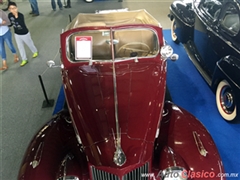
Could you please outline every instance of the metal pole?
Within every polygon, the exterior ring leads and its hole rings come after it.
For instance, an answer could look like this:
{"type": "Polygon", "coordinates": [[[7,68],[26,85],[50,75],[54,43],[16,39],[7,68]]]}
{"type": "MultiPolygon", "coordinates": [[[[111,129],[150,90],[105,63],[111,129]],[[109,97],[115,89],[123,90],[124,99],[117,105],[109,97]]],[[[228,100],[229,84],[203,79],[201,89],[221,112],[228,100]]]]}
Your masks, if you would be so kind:
{"type": "Polygon", "coordinates": [[[50,100],[50,102],[47,96],[46,92],[42,79],[41,75],[38,75],[41,86],[45,97],[45,101],[44,101],[42,106],[43,108],[48,107],[52,107],[54,103],[54,100],[50,100]]]}

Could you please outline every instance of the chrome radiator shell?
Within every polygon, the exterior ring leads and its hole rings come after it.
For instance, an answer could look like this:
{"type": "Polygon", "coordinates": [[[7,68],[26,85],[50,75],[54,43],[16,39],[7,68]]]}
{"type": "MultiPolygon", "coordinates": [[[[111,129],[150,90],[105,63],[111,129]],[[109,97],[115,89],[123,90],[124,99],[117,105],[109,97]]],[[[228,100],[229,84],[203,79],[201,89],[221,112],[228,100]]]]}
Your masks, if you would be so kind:
{"type": "Polygon", "coordinates": [[[148,180],[148,177],[142,176],[142,174],[146,174],[149,173],[149,163],[147,163],[142,166],[135,169],[126,174],[121,177],[118,177],[117,175],[107,172],[100,170],[99,170],[93,166],[91,166],[91,168],[92,180],[141,180],[148,180]]]}

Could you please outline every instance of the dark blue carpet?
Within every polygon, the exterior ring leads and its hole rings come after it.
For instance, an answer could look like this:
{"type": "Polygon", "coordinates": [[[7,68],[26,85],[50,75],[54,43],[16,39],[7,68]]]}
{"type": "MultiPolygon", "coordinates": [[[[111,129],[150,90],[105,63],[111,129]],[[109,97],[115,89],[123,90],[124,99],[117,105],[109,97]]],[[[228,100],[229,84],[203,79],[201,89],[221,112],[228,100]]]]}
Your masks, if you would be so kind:
{"type": "Polygon", "coordinates": [[[164,36],[168,44],[172,46],[175,53],[179,54],[179,58],[176,62],[168,61],[167,84],[174,103],[186,109],[201,121],[205,126],[210,133],[214,140],[217,146],[224,165],[225,171],[227,173],[239,173],[239,177],[231,178],[227,178],[233,180],[240,180],[240,124],[232,124],[227,122],[222,118],[218,112],[216,105],[215,98],[215,94],[211,90],[209,86],[198,72],[188,57],[182,45],[180,44],[178,45],[171,41],[170,30],[164,30],[164,36]]]}
{"type": "MultiPolygon", "coordinates": [[[[189,59],[182,45],[178,45],[172,42],[169,30],[164,30],[164,36],[169,45],[173,47],[175,53],[179,54],[179,58],[176,62],[168,61],[168,65],[167,84],[172,97],[174,103],[186,109],[200,120],[205,126],[212,136],[217,146],[224,165],[225,171],[227,173],[239,173],[238,177],[230,178],[226,178],[229,180],[240,180],[240,124],[232,124],[225,121],[220,115],[216,107],[215,98],[215,94],[211,90],[205,81],[198,72],[192,63],[189,59]]],[[[65,100],[63,90],[63,88],[61,88],[54,112],[52,113],[54,114],[62,109],[65,100]]]]}

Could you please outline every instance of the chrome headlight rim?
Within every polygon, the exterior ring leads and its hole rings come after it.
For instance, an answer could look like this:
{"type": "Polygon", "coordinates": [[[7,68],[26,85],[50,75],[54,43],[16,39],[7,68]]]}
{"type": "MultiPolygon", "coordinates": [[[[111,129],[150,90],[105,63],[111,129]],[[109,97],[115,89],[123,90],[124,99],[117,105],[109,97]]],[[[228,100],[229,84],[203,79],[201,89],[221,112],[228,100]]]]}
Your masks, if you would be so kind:
{"type": "Polygon", "coordinates": [[[162,180],[172,180],[170,179],[179,180],[188,180],[188,178],[187,174],[184,174],[188,172],[187,171],[185,168],[178,166],[171,166],[173,167],[169,167],[163,170],[161,173],[162,180]]]}

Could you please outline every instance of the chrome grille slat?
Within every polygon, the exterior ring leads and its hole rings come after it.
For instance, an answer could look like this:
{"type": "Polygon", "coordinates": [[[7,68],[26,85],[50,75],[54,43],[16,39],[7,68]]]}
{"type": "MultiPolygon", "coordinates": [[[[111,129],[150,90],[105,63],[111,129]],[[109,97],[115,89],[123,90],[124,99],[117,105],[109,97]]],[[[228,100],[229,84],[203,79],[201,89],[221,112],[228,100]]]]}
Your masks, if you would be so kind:
{"type": "Polygon", "coordinates": [[[143,174],[149,173],[149,169],[148,165],[149,166],[147,162],[146,164],[134,170],[123,176],[122,180],[148,180],[148,177],[142,177],[142,173],[143,174]]]}
{"type": "Polygon", "coordinates": [[[95,167],[91,167],[92,174],[93,180],[119,180],[121,179],[117,176],[113,174],[106,172],[105,172],[101,170],[96,169],[95,167]]]}
{"type": "Polygon", "coordinates": [[[149,173],[149,164],[147,163],[142,166],[126,174],[121,178],[114,174],[109,173],[101,170],[99,170],[92,166],[91,168],[93,180],[148,180],[148,177],[142,177],[142,174],[145,174],[149,173]]]}

